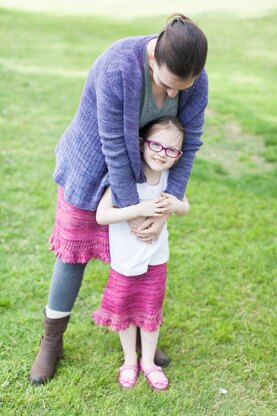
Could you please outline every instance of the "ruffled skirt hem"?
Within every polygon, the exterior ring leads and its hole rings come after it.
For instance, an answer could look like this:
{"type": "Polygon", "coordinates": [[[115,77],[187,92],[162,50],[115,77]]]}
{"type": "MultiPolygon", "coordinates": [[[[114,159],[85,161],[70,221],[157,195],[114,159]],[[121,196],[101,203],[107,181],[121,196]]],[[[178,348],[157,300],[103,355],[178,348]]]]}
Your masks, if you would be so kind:
{"type": "Polygon", "coordinates": [[[121,316],[102,309],[101,308],[91,314],[92,319],[97,325],[106,326],[112,331],[122,331],[126,329],[131,325],[133,325],[142,328],[148,332],[153,332],[158,330],[159,326],[163,323],[163,319],[161,314],[157,315],[146,314],[145,312],[136,310],[130,311],[121,316]]]}
{"type": "Polygon", "coordinates": [[[105,263],[110,263],[109,248],[109,243],[107,238],[97,238],[93,241],[73,241],[67,240],[61,237],[59,233],[55,233],[55,227],[49,239],[49,250],[53,251],[58,259],[66,263],[74,264],[77,263],[86,263],[92,259],[98,259],[105,263]]]}

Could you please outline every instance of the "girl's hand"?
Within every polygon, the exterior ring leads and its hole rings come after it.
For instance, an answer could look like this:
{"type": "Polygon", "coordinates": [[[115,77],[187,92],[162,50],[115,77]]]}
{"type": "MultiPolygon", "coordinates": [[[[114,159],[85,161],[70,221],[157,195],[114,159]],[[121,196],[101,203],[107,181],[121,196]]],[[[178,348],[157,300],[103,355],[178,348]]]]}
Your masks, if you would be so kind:
{"type": "Polygon", "coordinates": [[[140,202],[137,206],[139,216],[150,217],[161,217],[168,209],[166,205],[165,207],[164,200],[166,199],[165,195],[160,197],[152,200],[144,200],[140,202]]]}
{"type": "Polygon", "coordinates": [[[182,209],[183,205],[184,205],[184,201],[180,201],[179,199],[172,195],[164,192],[161,192],[161,196],[164,197],[163,207],[164,209],[164,213],[170,214],[179,210],[182,209]]]}
{"type": "Polygon", "coordinates": [[[169,214],[166,214],[159,217],[151,217],[146,219],[138,228],[134,227],[131,227],[131,232],[136,236],[138,240],[143,241],[149,243],[151,243],[156,240],[159,236],[162,230],[164,225],[167,221],[169,214]]]}

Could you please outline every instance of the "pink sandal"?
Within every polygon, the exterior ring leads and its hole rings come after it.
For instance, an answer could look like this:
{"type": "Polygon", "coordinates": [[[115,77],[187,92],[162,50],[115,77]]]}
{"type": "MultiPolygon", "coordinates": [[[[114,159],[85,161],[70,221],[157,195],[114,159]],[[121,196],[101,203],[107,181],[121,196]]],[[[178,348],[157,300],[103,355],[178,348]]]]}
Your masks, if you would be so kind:
{"type": "Polygon", "coordinates": [[[139,369],[138,365],[123,365],[119,368],[118,375],[118,381],[121,387],[126,389],[131,388],[134,386],[138,378],[139,373],[139,369]],[[133,372],[133,377],[131,376],[127,377],[122,374],[122,373],[127,370],[132,370],[133,372]]]}
{"type": "Polygon", "coordinates": [[[146,380],[153,390],[158,391],[162,391],[167,389],[169,384],[169,382],[163,371],[161,367],[155,365],[150,368],[147,370],[145,370],[143,369],[142,360],[140,360],[140,369],[141,371],[144,375],[146,380]],[[149,377],[150,374],[157,371],[161,372],[163,375],[163,376],[160,381],[151,381],[151,379],[149,377]]]}

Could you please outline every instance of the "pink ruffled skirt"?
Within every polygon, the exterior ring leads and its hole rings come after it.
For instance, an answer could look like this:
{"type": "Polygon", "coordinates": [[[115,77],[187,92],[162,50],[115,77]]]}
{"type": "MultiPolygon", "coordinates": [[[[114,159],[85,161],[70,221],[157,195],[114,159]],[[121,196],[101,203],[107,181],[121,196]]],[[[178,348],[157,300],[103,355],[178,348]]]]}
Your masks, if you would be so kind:
{"type": "Polygon", "coordinates": [[[65,263],[87,263],[91,258],[95,258],[107,263],[110,263],[109,245],[108,226],[99,225],[96,221],[96,212],[78,208],[65,201],[63,188],[58,186],[55,223],[49,240],[50,246],[50,250],[54,251],[55,255],[65,263]]]}
{"type": "Polygon", "coordinates": [[[156,331],[162,322],[162,307],[165,293],[166,281],[166,263],[154,266],[149,266],[147,272],[141,275],[128,277],[121,274],[111,269],[101,302],[99,309],[92,313],[92,318],[97,324],[107,326],[113,331],[118,331],[126,329],[131,324],[140,327],[149,332],[156,331]]]}

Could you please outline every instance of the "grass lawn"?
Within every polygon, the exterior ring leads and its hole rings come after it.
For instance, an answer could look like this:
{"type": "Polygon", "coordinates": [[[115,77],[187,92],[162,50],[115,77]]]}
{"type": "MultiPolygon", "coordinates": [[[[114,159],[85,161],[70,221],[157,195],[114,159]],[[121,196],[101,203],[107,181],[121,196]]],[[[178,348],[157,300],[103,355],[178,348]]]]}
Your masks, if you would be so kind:
{"type": "Polygon", "coordinates": [[[171,233],[171,256],[164,313],[165,322],[161,329],[160,344],[173,360],[166,371],[171,383],[170,389],[163,393],[153,393],[142,377],[132,391],[121,391],[117,384],[116,375],[122,356],[117,335],[90,323],[90,312],[98,306],[107,275],[108,266],[96,261],[89,264],[65,338],[65,358],[59,363],[55,379],[45,386],[33,387],[28,383],[28,374],[37,350],[42,327],[42,310],[46,303],[54,256],[47,249],[47,240],[53,225],[56,187],[51,178],[54,167],[54,147],[76,110],[87,70],[95,58],[114,40],[127,36],[159,32],[165,18],[119,22],[91,17],[58,17],[0,10],[0,60],[1,82],[0,109],[1,141],[1,225],[0,304],[1,322],[0,345],[1,366],[0,375],[0,415],[81,416],[87,415],[138,416],[166,415],[209,416],[272,416],[277,413],[274,391],[274,378],[276,374],[276,322],[273,315],[276,310],[277,236],[277,195],[276,42],[277,14],[241,20],[230,15],[202,14],[197,20],[208,36],[210,49],[207,67],[210,79],[210,100],[204,135],[205,146],[197,158],[187,192],[192,208],[188,218],[171,217],[169,226],[171,233]]]}

